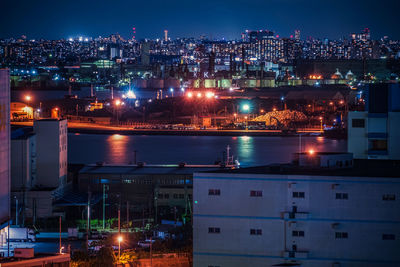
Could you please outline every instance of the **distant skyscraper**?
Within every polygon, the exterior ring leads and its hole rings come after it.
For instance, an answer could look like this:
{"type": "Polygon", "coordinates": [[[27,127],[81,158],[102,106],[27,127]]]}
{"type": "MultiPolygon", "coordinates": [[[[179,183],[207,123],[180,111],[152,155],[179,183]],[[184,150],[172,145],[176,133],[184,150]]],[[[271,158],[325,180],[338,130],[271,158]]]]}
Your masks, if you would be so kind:
{"type": "Polygon", "coordinates": [[[295,30],[295,40],[300,40],[300,30],[295,30]]]}
{"type": "Polygon", "coordinates": [[[167,41],[168,41],[168,30],[164,30],[164,40],[167,41]]]}
{"type": "Polygon", "coordinates": [[[5,231],[3,227],[9,218],[10,214],[10,125],[10,113],[9,115],[10,107],[10,78],[8,69],[0,69],[0,244],[5,241],[5,231]]]}

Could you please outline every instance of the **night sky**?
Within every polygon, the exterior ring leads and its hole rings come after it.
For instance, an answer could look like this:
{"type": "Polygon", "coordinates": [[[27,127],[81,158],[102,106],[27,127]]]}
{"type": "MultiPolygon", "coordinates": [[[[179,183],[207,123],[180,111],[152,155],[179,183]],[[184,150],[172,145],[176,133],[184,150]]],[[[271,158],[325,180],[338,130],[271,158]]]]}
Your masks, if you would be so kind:
{"type": "Polygon", "coordinates": [[[1,12],[0,21],[0,38],[18,37],[24,34],[29,38],[41,38],[56,39],[74,37],[79,35],[91,37],[106,36],[118,32],[124,37],[132,37],[131,28],[136,27],[136,38],[162,38],[164,29],[168,29],[170,38],[183,37],[198,37],[202,35],[212,38],[240,39],[240,33],[247,29],[267,29],[274,30],[278,35],[288,37],[297,29],[301,29],[302,39],[309,36],[320,38],[334,38],[347,37],[352,32],[358,32],[368,26],[371,30],[372,36],[375,40],[387,34],[391,39],[400,39],[399,15],[400,5],[400,0],[337,0],[333,1],[323,0],[194,0],[147,0],[141,1],[125,0],[1,0],[0,7],[1,12]]]}

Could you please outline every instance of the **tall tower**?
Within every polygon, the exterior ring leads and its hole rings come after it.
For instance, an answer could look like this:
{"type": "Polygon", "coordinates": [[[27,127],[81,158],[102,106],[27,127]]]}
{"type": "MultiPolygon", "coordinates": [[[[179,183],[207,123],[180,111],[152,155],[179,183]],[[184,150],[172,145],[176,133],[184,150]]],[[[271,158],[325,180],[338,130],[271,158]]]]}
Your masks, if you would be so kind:
{"type": "Polygon", "coordinates": [[[295,30],[295,40],[300,40],[300,30],[295,30]]]}
{"type": "Polygon", "coordinates": [[[136,29],[134,26],[132,29],[133,36],[132,34],[132,40],[135,40],[136,36],[136,29]]]}
{"type": "Polygon", "coordinates": [[[164,30],[164,39],[167,43],[168,39],[168,30],[164,30]]]}

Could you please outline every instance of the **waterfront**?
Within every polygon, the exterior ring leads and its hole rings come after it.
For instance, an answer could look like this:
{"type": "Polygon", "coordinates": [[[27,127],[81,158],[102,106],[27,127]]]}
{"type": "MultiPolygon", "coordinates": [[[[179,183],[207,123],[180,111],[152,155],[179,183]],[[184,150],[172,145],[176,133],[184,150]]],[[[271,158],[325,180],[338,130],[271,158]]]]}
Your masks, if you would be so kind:
{"type": "MultiPolygon", "coordinates": [[[[168,136],[134,135],[123,135],[115,134],[111,135],[69,134],[68,143],[69,143],[68,156],[69,163],[82,163],[87,164],[101,162],[112,164],[126,164],[135,162],[135,150],[137,157],[137,161],[160,164],[186,162],[192,164],[213,164],[216,160],[221,160],[223,152],[229,144],[234,159],[238,159],[242,166],[254,166],[275,163],[285,163],[291,160],[292,154],[299,151],[300,138],[296,136],[285,137],[270,136],[266,137],[256,136],[168,136]]],[[[316,151],[347,151],[346,140],[337,140],[314,136],[301,137],[302,150],[312,149],[316,151]]]]}

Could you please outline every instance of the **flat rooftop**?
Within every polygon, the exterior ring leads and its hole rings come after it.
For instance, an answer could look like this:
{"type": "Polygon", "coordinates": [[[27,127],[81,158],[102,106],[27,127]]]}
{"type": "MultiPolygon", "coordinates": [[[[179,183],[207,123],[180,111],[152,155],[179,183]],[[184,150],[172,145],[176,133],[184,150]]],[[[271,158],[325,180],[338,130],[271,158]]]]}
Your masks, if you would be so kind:
{"type": "Polygon", "coordinates": [[[222,169],[227,169],[222,167],[219,165],[191,165],[187,164],[181,167],[179,164],[146,164],[142,166],[135,164],[131,165],[97,164],[92,164],[90,165],[86,165],[78,172],[81,174],[107,174],[130,175],[191,175],[196,172],[211,171],[216,171],[222,169]]]}
{"type": "Polygon", "coordinates": [[[294,164],[275,164],[264,166],[251,167],[235,169],[227,169],[212,171],[205,171],[209,173],[221,173],[244,174],[268,174],[291,175],[339,176],[358,177],[386,177],[395,178],[400,177],[400,160],[359,160],[355,159],[354,162],[353,167],[347,168],[335,168],[313,167],[305,167],[294,164]]]}

